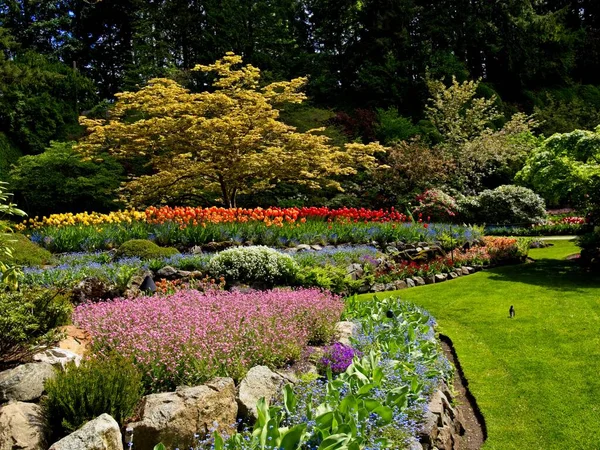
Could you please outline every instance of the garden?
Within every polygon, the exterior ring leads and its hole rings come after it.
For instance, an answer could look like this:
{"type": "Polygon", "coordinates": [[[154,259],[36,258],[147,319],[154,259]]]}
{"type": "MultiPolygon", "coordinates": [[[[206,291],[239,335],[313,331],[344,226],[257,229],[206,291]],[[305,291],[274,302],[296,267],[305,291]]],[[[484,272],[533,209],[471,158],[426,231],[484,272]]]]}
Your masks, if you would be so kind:
{"type": "MultiPolygon", "coordinates": [[[[258,57],[248,48],[197,57],[175,48],[160,56],[166,41],[150,10],[133,4],[136,20],[113,30],[127,29],[139,59],[91,83],[93,61],[79,67],[76,55],[89,45],[78,41],[56,60],[36,52],[12,23],[21,23],[14,5],[0,10],[0,154],[19,155],[0,167],[0,450],[442,450],[595,448],[597,382],[600,244],[600,128],[591,109],[565,126],[573,102],[546,92],[501,93],[480,74],[460,72],[459,51],[431,58],[432,68],[405,77],[420,82],[397,92],[384,80],[355,106],[349,91],[382,71],[399,73],[391,54],[385,70],[362,71],[358,81],[345,69],[314,77],[272,66],[273,48],[258,57]],[[160,68],[147,61],[168,60],[171,53],[182,56],[160,68]],[[408,101],[421,106],[408,116],[408,101]],[[63,66],[73,56],[73,69],[63,66]],[[264,72],[249,62],[265,64],[264,72]],[[338,98],[334,107],[325,98],[338,98]]],[[[65,4],[29,14],[34,23],[42,16],[57,27],[100,13],[106,0],[75,8],[65,4]]],[[[316,34],[328,20],[315,2],[292,12],[304,11],[316,34]]],[[[381,16],[368,1],[348,8],[362,21],[381,16]]],[[[57,49],[80,32],[74,25],[48,41],[57,49]]],[[[348,44],[377,24],[359,23],[345,34],[348,44]]],[[[205,27],[221,27],[225,17],[217,16],[207,1],[205,27]]],[[[285,65],[316,69],[323,61],[305,65],[297,54],[285,65]]],[[[262,5],[251,13],[287,8],[262,5]]],[[[106,35],[90,47],[105,48],[106,35]]],[[[216,31],[205,45],[217,47],[216,31]]],[[[417,13],[413,23],[428,23],[417,13]]]]}

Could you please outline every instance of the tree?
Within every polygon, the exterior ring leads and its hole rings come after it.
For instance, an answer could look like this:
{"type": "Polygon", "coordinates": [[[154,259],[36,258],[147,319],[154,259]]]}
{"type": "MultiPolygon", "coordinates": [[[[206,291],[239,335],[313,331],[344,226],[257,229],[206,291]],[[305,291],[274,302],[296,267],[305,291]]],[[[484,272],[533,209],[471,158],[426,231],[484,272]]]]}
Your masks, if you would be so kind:
{"type": "Polygon", "coordinates": [[[53,213],[93,211],[104,212],[118,207],[113,200],[123,178],[121,165],[112,157],[105,155],[98,161],[82,161],[81,156],[72,149],[74,142],[53,142],[43,154],[21,157],[10,172],[10,184],[21,204],[30,216],[40,215],[49,215],[53,213]]]}
{"type": "Polygon", "coordinates": [[[520,172],[516,175],[516,181],[523,185],[530,187],[544,198],[549,204],[554,206],[567,204],[580,206],[588,203],[590,197],[597,196],[598,179],[600,179],[600,126],[595,131],[579,130],[563,134],[556,134],[547,139],[533,151],[520,172]]]}
{"type": "Polygon", "coordinates": [[[443,139],[437,148],[453,162],[455,169],[454,175],[450,181],[454,188],[466,191],[476,192],[482,188],[486,178],[495,177],[499,183],[510,181],[538,142],[531,132],[538,125],[533,118],[518,112],[498,130],[493,122],[502,117],[495,106],[496,97],[488,98],[476,97],[479,81],[466,81],[460,84],[454,77],[450,86],[445,86],[443,82],[430,80],[429,85],[432,97],[426,109],[426,116],[439,132],[443,139]]]}
{"type": "Polygon", "coordinates": [[[235,207],[237,194],[257,192],[273,186],[280,182],[293,182],[313,188],[328,187],[341,188],[340,182],[332,177],[355,174],[358,167],[375,167],[374,154],[385,150],[378,144],[348,144],[341,148],[330,145],[328,137],[311,132],[301,133],[278,120],[279,112],[276,106],[283,106],[287,103],[301,103],[306,97],[300,91],[307,79],[301,78],[260,87],[260,70],[250,65],[241,66],[242,57],[229,53],[212,65],[198,65],[195,70],[216,75],[213,92],[192,93],[170,79],[152,79],[146,87],[136,92],[126,92],[117,95],[117,100],[108,120],[81,118],[89,133],[77,146],[78,150],[89,156],[106,151],[117,158],[128,158],[134,155],[144,155],[153,173],[133,178],[125,185],[128,203],[139,206],[159,202],[171,203],[203,196],[218,191],[225,206],[235,207]]]}

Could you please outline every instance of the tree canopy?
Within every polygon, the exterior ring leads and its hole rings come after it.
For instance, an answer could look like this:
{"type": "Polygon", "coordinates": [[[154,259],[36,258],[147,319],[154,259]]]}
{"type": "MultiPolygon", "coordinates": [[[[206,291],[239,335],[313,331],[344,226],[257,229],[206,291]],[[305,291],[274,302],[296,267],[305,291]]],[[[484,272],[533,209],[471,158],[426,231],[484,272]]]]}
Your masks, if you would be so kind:
{"type": "Polygon", "coordinates": [[[152,173],[132,178],[125,186],[129,202],[137,206],[163,202],[171,203],[218,192],[224,205],[235,206],[237,194],[261,191],[279,182],[291,182],[305,185],[313,189],[325,186],[341,189],[340,183],[335,177],[356,173],[358,168],[372,168],[376,165],[375,153],[385,151],[377,142],[366,145],[355,143],[347,144],[342,148],[330,144],[327,136],[309,131],[302,133],[278,120],[279,112],[275,106],[302,102],[306,97],[300,91],[307,79],[299,78],[284,82],[275,82],[260,88],[260,70],[250,65],[241,65],[242,57],[230,53],[211,65],[198,65],[194,70],[217,75],[212,90],[194,94],[171,79],[152,79],[147,86],[135,92],[120,93],[108,119],[81,119],[89,134],[78,144],[77,149],[88,156],[106,152],[118,158],[129,158],[133,155],[144,156],[152,173]]]}

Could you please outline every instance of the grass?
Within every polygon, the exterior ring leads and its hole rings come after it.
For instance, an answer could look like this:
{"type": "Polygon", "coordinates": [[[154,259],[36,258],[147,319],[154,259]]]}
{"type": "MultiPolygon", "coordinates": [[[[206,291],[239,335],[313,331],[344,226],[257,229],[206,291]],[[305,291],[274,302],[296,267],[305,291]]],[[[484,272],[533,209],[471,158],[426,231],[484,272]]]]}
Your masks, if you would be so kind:
{"type": "Polygon", "coordinates": [[[488,439],[483,448],[487,450],[530,449],[586,449],[600,449],[600,439],[597,434],[600,422],[600,276],[583,273],[575,263],[564,258],[579,251],[574,242],[554,241],[554,247],[531,250],[530,255],[536,262],[517,266],[510,266],[482,272],[445,283],[414,288],[398,292],[402,298],[424,307],[435,316],[439,324],[439,331],[452,339],[471,389],[485,418],[488,429],[488,439]],[[510,319],[507,312],[512,304],[516,309],[516,318],[510,319]]]}

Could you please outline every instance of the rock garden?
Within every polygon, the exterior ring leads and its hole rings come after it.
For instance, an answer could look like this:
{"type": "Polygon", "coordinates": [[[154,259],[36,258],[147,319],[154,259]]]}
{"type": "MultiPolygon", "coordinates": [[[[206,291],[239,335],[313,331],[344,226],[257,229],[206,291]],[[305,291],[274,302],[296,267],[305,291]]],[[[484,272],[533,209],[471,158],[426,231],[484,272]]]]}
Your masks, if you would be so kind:
{"type": "Polygon", "coordinates": [[[523,262],[528,252],[530,240],[484,237],[480,228],[410,220],[394,211],[311,209],[236,210],[189,208],[152,208],[145,211],[53,216],[24,223],[15,242],[24,266],[18,288],[1,296],[3,310],[0,385],[0,449],[116,449],[127,448],[260,449],[458,448],[465,430],[452,399],[453,371],[436,338],[435,321],[428,313],[389,295],[354,301],[351,294],[398,290],[453,280],[490,266],[523,262]]]}

